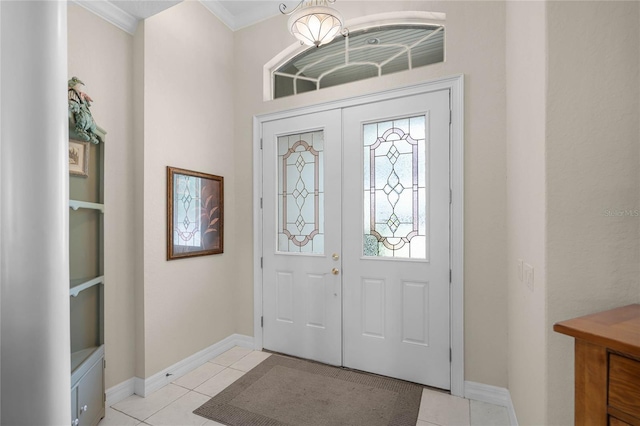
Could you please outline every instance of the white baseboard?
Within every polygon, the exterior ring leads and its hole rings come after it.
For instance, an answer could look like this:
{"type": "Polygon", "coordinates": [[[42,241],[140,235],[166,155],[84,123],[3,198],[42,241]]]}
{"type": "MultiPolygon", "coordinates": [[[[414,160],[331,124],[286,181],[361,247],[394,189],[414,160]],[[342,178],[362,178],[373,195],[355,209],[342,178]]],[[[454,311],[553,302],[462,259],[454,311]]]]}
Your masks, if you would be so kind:
{"type": "Polygon", "coordinates": [[[106,392],[107,406],[110,406],[134,394],[145,397],[180,377],[186,374],[235,346],[244,347],[254,349],[254,337],[238,334],[234,334],[166,368],[150,377],[145,379],[134,377],[108,389],[106,392]]]}
{"type": "Polygon", "coordinates": [[[515,410],[511,398],[510,393],[508,389],[469,381],[464,381],[465,387],[464,395],[467,399],[479,401],[506,407],[509,415],[510,424],[513,426],[518,426],[515,410]]]}
{"type": "Polygon", "coordinates": [[[106,390],[106,406],[109,407],[125,399],[131,395],[135,394],[135,389],[134,384],[135,378],[131,378],[124,381],[119,384],[112,387],[106,390]]]}

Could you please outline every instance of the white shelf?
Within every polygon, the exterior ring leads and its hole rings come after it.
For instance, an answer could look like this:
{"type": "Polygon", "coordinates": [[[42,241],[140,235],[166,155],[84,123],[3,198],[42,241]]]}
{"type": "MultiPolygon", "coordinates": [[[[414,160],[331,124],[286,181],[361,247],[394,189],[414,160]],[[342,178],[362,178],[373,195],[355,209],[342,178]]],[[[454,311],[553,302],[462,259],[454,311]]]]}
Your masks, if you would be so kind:
{"type": "Polygon", "coordinates": [[[73,388],[86,372],[99,360],[104,356],[104,345],[99,346],[94,346],[71,353],[71,387],[73,388]]]}
{"type": "Polygon", "coordinates": [[[80,292],[96,285],[104,283],[104,275],[102,275],[89,280],[72,280],[72,286],[70,289],[70,296],[77,297],[80,292]]]}
{"type": "Polygon", "coordinates": [[[69,200],[69,205],[71,209],[76,210],[81,209],[79,208],[88,209],[98,210],[102,213],[104,213],[104,204],[99,203],[95,203],[77,200],[69,200]]]}

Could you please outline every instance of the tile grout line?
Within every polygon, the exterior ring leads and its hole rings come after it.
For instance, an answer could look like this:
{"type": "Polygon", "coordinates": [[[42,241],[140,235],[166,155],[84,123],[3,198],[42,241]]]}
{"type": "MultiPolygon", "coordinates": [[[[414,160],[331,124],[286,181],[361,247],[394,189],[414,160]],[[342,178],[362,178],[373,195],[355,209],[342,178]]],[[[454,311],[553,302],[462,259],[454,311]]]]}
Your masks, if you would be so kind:
{"type": "Polygon", "coordinates": [[[242,372],[242,371],[234,369],[230,367],[225,367],[224,369],[219,371],[219,372],[208,378],[198,385],[192,389],[190,389],[184,386],[179,385],[175,385],[191,391],[195,392],[201,395],[207,396],[207,397],[211,398],[213,397],[198,391],[195,390],[205,383],[221,374],[225,371],[229,369],[236,371],[242,372]]]}
{"type": "Polygon", "coordinates": [[[191,391],[194,392],[200,395],[204,396],[208,398],[213,398],[213,397],[198,391],[194,390],[191,391]]]}
{"type": "Polygon", "coordinates": [[[181,398],[181,397],[176,398],[178,399],[173,400],[166,405],[159,409],[149,416],[143,420],[143,422],[147,420],[162,410],[170,405],[174,402],[181,398]]]}
{"type": "Polygon", "coordinates": [[[173,382],[169,383],[172,384],[176,386],[180,387],[189,391],[192,391],[193,389],[188,388],[184,386],[177,384],[173,382]]]}
{"type": "MultiPolygon", "coordinates": [[[[174,382],[169,383],[191,391],[195,391],[195,389],[211,379],[225,371],[225,370],[230,369],[244,373],[246,373],[249,371],[240,370],[236,368],[230,367],[240,361],[249,355],[255,352],[262,352],[260,351],[256,351],[252,350],[243,355],[229,365],[220,364],[213,360],[225,354],[222,354],[217,357],[207,361],[209,363],[219,366],[223,367],[223,369],[213,375],[205,380],[197,386],[192,389],[185,386],[180,385],[174,382]]],[[[199,392],[199,394],[206,395],[199,392]]]]}
{"type": "Polygon", "coordinates": [[[149,419],[160,412],[161,411],[185,397],[192,391],[190,390],[188,390],[188,392],[181,396],[176,399],[166,406],[159,410],[155,413],[145,419],[145,421],[149,419]]]}
{"type": "Polygon", "coordinates": [[[108,407],[115,411],[119,412],[119,413],[124,415],[132,419],[140,422],[144,422],[144,420],[140,420],[140,419],[131,415],[127,413],[112,407],[113,406],[108,407]]]}
{"type": "MultiPolygon", "coordinates": [[[[182,395],[177,398],[171,401],[142,420],[139,419],[119,410],[115,410],[121,412],[133,418],[142,422],[144,422],[157,413],[170,405],[174,402],[181,398],[185,395],[182,395]]],[[[172,385],[174,383],[169,383],[156,391],[152,394],[154,394],[160,390],[166,388],[166,386],[172,385]]],[[[179,387],[188,391],[189,390],[185,388],[178,385],[173,385],[179,387]]],[[[139,397],[143,399],[146,397],[139,397]]]]}
{"type": "MultiPolygon", "coordinates": [[[[184,388],[186,389],[193,390],[208,381],[225,371],[225,370],[229,368],[230,367],[221,366],[223,365],[212,363],[215,365],[223,367],[223,369],[216,373],[210,377],[209,377],[202,382],[200,383],[192,389],[189,389],[188,387],[172,382],[170,383],[184,388]]],[[[176,380],[177,381],[183,378],[185,376],[182,376],[182,377],[176,380]]],[[[196,370],[191,370],[194,371],[196,370]]],[[[191,373],[186,373],[189,374],[191,373]]]]}

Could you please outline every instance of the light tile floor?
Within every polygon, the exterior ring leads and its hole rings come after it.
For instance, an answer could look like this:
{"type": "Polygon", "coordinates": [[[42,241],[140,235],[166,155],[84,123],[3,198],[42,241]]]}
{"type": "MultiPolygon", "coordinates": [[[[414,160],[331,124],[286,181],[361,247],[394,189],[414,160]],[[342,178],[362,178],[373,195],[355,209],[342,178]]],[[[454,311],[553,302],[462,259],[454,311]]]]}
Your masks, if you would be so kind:
{"type": "MultiPolygon", "coordinates": [[[[239,347],[235,347],[176,380],[145,398],[133,395],[107,409],[105,417],[98,426],[135,426],[140,425],[163,426],[213,426],[221,424],[196,415],[192,412],[254,367],[271,355],[270,354],[239,347]]],[[[442,392],[424,389],[418,419],[416,426],[504,426],[509,425],[508,413],[505,407],[455,397],[442,392]]]]}

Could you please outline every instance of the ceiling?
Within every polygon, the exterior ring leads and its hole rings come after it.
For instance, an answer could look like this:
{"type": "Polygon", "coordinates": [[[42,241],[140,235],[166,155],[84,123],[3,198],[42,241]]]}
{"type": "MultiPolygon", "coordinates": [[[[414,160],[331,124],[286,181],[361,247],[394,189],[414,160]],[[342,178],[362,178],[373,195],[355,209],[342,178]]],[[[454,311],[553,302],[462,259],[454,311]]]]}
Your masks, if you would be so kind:
{"type": "Polygon", "coordinates": [[[280,14],[278,6],[283,2],[291,11],[299,1],[287,0],[281,1],[275,0],[75,0],[74,2],[90,10],[129,33],[134,34],[138,21],[148,18],[169,8],[183,1],[199,1],[232,30],[236,30],[280,14]]]}
{"type": "Polygon", "coordinates": [[[147,18],[156,14],[181,2],[183,0],[173,0],[175,1],[167,0],[146,1],[138,0],[136,1],[132,0],[110,0],[109,2],[119,8],[123,11],[131,15],[139,20],[147,18]]]}

